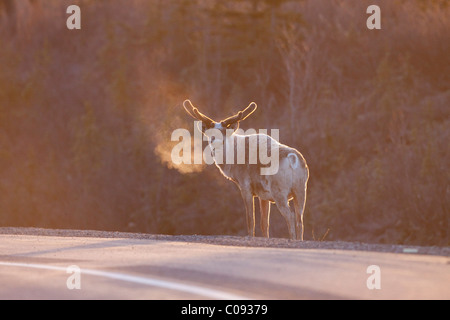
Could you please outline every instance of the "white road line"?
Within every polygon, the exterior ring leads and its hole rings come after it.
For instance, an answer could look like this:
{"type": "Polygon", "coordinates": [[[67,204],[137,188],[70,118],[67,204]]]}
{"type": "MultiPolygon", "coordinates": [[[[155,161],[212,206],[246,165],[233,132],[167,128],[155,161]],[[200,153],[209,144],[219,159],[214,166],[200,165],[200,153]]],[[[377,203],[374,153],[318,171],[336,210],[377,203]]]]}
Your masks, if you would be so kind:
{"type": "MultiPolygon", "coordinates": [[[[158,287],[198,295],[209,298],[221,300],[247,300],[250,298],[237,295],[218,290],[210,289],[195,285],[190,285],[177,282],[157,279],[137,276],[128,275],[123,273],[110,272],[98,270],[80,268],[82,274],[96,276],[144,285],[158,287]]],[[[68,268],[50,265],[26,263],[4,262],[0,261],[0,266],[18,267],[27,268],[53,270],[66,272],[68,268]]]]}

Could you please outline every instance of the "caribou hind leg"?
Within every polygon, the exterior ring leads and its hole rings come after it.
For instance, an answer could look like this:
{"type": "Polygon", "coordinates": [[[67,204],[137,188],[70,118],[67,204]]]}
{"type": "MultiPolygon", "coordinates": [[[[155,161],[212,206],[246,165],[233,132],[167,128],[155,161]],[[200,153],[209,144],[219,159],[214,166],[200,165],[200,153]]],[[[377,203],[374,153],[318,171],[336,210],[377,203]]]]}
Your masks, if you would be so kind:
{"type": "Polygon", "coordinates": [[[259,197],[260,209],[260,213],[261,217],[260,224],[262,235],[267,238],[269,238],[269,229],[270,209],[270,201],[268,200],[263,200],[259,197]]]}

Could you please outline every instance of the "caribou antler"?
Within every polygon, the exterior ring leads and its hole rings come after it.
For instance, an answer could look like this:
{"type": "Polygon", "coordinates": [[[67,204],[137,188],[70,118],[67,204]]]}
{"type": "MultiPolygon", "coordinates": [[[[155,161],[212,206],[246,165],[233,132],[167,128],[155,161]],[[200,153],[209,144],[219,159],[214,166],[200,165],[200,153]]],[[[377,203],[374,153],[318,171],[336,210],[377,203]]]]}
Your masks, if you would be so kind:
{"type": "Polygon", "coordinates": [[[247,108],[242,111],[240,111],[236,114],[226,119],[221,121],[222,127],[226,127],[234,123],[241,121],[245,119],[257,109],[257,106],[255,102],[251,102],[247,108]]]}
{"type": "Polygon", "coordinates": [[[189,99],[188,99],[183,102],[183,106],[185,110],[189,115],[195,119],[202,121],[208,127],[212,127],[214,122],[214,121],[205,115],[198,111],[199,110],[195,107],[193,105],[189,99]],[[186,103],[190,104],[189,105],[189,107],[186,106],[186,103]]]}
{"type": "MultiPolygon", "coordinates": [[[[221,121],[220,120],[221,125],[225,128],[234,123],[239,122],[245,119],[254,112],[257,108],[256,102],[251,102],[248,107],[234,115],[221,121]]],[[[215,121],[198,111],[196,107],[195,108],[189,99],[186,99],[183,103],[183,107],[188,114],[195,119],[202,121],[207,127],[211,127],[214,125],[215,121]]]]}

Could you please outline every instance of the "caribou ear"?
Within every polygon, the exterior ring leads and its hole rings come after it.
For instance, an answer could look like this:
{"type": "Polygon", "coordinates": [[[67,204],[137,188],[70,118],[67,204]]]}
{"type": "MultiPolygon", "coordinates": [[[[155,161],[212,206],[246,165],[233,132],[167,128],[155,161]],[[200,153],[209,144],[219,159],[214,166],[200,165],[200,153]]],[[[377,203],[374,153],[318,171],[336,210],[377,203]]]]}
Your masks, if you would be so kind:
{"type": "Polygon", "coordinates": [[[233,131],[234,132],[239,129],[239,121],[236,122],[231,124],[226,128],[228,129],[232,129],[233,131]]]}

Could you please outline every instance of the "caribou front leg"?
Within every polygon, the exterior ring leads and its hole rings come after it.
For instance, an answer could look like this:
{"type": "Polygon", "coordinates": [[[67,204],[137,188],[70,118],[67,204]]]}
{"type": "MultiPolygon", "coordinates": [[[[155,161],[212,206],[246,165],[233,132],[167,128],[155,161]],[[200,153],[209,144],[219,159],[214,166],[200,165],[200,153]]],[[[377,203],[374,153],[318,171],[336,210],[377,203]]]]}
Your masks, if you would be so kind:
{"type": "Polygon", "coordinates": [[[263,200],[259,197],[260,209],[260,219],[261,217],[260,223],[262,235],[267,238],[269,238],[269,229],[270,209],[270,201],[268,200],[263,200]]]}
{"type": "Polygon", "coordinates": [[[254,204],[254,199],[253,194],[244,189],[244,190],[241,191],[242,197],[243,198],[246,210],[246,216],[247,226],[248,236],[253,237],[255,236],[255,225],[254,204]]]}

